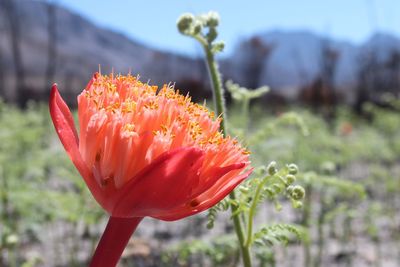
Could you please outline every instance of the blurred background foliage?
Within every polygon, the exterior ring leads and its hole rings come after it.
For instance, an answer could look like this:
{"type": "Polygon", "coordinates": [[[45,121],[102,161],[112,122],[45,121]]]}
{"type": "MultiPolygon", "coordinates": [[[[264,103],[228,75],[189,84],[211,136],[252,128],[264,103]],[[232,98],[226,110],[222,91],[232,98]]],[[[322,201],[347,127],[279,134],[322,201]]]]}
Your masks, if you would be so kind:
{"type": "MultiPolygon", "coordinates": [[[[346,106],[339,106],[336,119],[328,122],[319,114],[299,106],[290,107],[288,113],[275,114],[256,103],[252,104],[247,122],[248,128],[243,128],[242,108],[237,102],[229,111],[230,129],[243,141],[250,140],[248,144],[254,166],[263,165],[274,160],[279,163],[296,162],[300,170],[296,181],[306,188],[306,197],[300,210],[287,209],[288,202],[283,198],[279,200],[279,208],[270,201],[258,215],[257,226],[262,231],[270,231],[269,240],[263,240],[272,245],[275,239],[287,247],[272,248],[256,254],[261,266],[270,266],[278,263],[286,266],[288,254],[304,260],[304,266],[324,266],[345,261],[351,266],[363,263],[384,266],[385,262],[399,263],[400,241],[398,231],[400,221],[398,217],[400,181],[400,132],[396,125],[400,125],[400,115],[396,108],[383,108],[369,104],[365,106],[367,118],[354,115],[346,106]],[[263,228],[264,221],[291,223],[298,227],[290,233],[291,228],[267,226],[263,228]],[[337,242],[339,249],[333,252],[329,244],[337,242]],[[279,250],[286,251],[285,257],[279,254],[279,250]]],[[[32,266],[49,266],[46,256],[52,255],[52,264],[59,266],[83,266],[97,240],[105,215],[93,200],[80,177],[65,154],[55,134],[45,105],[30,103],[26,109],[21,110],[10,104],[1,103],[0,115],[1,179],[1,258],[3,266],[18,266],[32,262],[32,266]]],[[[161,252],[152,246],[152,255],[160,261],[151,266],[230,266],[237,263],[237,248],[232,240],[231,230],[227,229],[225,234],[215,237],[197,238],[193,241],[174,240],[172,244],[176,244],[161,252]]],[[[190,233],[186,238],[194,240],[190,233]]]]}

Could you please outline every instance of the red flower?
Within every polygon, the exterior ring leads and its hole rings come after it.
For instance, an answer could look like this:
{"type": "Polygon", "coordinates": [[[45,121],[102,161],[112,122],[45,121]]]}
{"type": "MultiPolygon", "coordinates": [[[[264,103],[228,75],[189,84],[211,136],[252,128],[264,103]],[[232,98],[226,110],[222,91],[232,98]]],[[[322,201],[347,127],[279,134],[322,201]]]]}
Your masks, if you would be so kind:
{"type": "Polygon", "coordinates": [[[189,97],[181,95],[172,88],[166,85],[158,91],[157,87],[142,83],[132,76],[103,76],[96,73],[84,91],[78,97],[79,136],[76,130],[73,118],[68,107],[60,96],[56,84],[52,87],[49,106],[52,119],[58,135],[72,161],[82,176],[96,200],[112,217],[107,228],[123,223],[133,226],[132,232],[143,217],[148,216],[163,220],[175,220],[195,214],[209,208],[219,202],[250,174],[251,170],[243,173],[244,169],[249,166],[248,152],[239,145],[236,140],[223,136],[219,131],[219,118],[213,121],[213,115],[205,107],[191,102],[189,97]]]}

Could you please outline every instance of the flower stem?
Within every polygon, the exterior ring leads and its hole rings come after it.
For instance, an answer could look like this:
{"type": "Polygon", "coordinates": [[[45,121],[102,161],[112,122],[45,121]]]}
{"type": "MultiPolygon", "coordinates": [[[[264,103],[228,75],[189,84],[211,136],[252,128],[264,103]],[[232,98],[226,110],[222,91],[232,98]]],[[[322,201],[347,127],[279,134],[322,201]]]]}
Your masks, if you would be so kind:
{"type": "MultiPolygon", "coordinates": [[[[214,54],[209,43],[206,43],[202,40],[198,40],[202,43],[206,56],[206,61],[213,90],[214,101],[217,114],[219,115],[221,119],[220,128],[224,136],[226,136],[226,130],[225,119],[226,115],[225,108],[225,103],[223,95],[223,90],[220,72],[219,72],[217,63],[214,57],[214,54]]],[[[241,251],[244,267],[252,267],[251,258],[250,247],[245,245],[245,239],[244,232],[241,219],[240,214],[236,214],[237,206],[231,204],[231,211],[233,215],[232,217],[235,231],[239,241],[239,246],[241,251]]],[[[233,201],[237,198],[234,190],[230,193],[230,197],[233,201]]]]}
{"type": "Polygon", "coordinates": [[[214,55],[208,45],[205,48],[207,64],[210,77],[212,84],[213,91],[213,95],[215,100],[215,108],[218,115],[221,119],[220,128],[222,132],[226,137],[226,128],[225,121],[226,117],[225,106],[225,102],[223,94],[223,89],[222,85],[221,76],[218,69],[218,65],[215,60],[214,55]]]}
{"type": "Polygon", "coordinates": [[[268,175],[265,179],[258,184],[255,195],[253,199],[253,201],[250,207],[250,210],[248,216],[248,229],[247,238],[245,244],[246,247],[250,247],[253,240],[252,241],[253,231],[253,221],[257,206],[259,199],[261,195],[262,190],[264,186],[268,180],[269,176],[268,175]]]}
{"type": "Polygon", "coordinates": [[[143,218],[142,217],[128,218],[119,218],[110,216],[109,220],[105,230],[100,240],[93,257],[89,267],[115,267],[123,252],[131,236],[136,229],[138,225],[143,218]]]}

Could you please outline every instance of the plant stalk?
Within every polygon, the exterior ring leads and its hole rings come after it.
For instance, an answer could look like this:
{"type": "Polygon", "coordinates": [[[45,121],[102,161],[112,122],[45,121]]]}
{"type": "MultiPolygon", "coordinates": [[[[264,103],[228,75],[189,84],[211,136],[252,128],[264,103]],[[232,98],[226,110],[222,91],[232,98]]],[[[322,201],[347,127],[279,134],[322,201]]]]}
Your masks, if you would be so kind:
{"type": "Polygon", "coordinates": [[[246,247],[250,248],[252,242],[253,228],[253,221],[257,206],[259,199],[261,195],[262,190],[264,186],[270,177],[271,176],[268,176],[264,178],[262,182],[259,183],[252,203],[250,209],[248,219],[248,229],[247,238],[245,244],[246,247]]]}
{"type": "MultiPolygon", "coordinates": [[[[217,113],[221,118],[220,129],[224,136],[226,136],[226,127],[225,120],[226,116],[225,107],[225,103],[223,95],[223,89],[222,85],[221,76],[218,69],[218,65],[214,57],[214,54],[211,50],[211,45],[208,43],[206,43],[202,40],[198,40],[202,43],[206,56],[206,61],[211,82],[212,85],[215,109],[217,113]]],[[[241,251],[244,267],[251,267],[251,257],[250,248],[245,245],[245,237],[241,219],[240,218],[239,214],[237,214],[232,216],[235,231],[239,241],[239,246],[241,251]]],[[[236,214],[237,207],[231,203],[231,210],[232,214],[236,214]]],[[[234,190],[230,193],[230,197],[233,201],[237,198],[234,190]]]]}
{"type": "Polygon", "coordinates": [[[110,216],[109,220],[105,230],[100,240],[93,257],[89,267],[115,267],[117,264],[131,236],[143,218],[142,217],[126,218],[119,218],[110,216]]]}

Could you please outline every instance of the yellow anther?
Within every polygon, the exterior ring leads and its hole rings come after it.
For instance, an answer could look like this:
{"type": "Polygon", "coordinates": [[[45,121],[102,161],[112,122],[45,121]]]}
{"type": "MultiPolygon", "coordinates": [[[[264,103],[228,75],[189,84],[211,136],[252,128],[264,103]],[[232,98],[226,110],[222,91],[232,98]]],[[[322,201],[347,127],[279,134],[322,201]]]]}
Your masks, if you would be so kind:
{"type": "Polygon", "coordinates": [[[128,123],[123,126],[123,131],[128,132],[134,132],[135,130],[135,125],[130,123],[128,123]]]}
{"type": "Polygon", "coordinates": [[[150,101],[143,106],[146,108],[151,109],[153,110],[158,109],[158,103],[157,103],[154,101],[150,101]]]}
{"type": "Polygon", "coordinates": [[[166,133],[168,129],[165,125],[160,125],[160,127],[164,133],[166,133]]]}
{"type": "Polygon", "coordinates": [[[248,155],[252,153],[251,152],[247,150],[246,150],[242,151],[243,156],[244,155],[248,155]]]}

